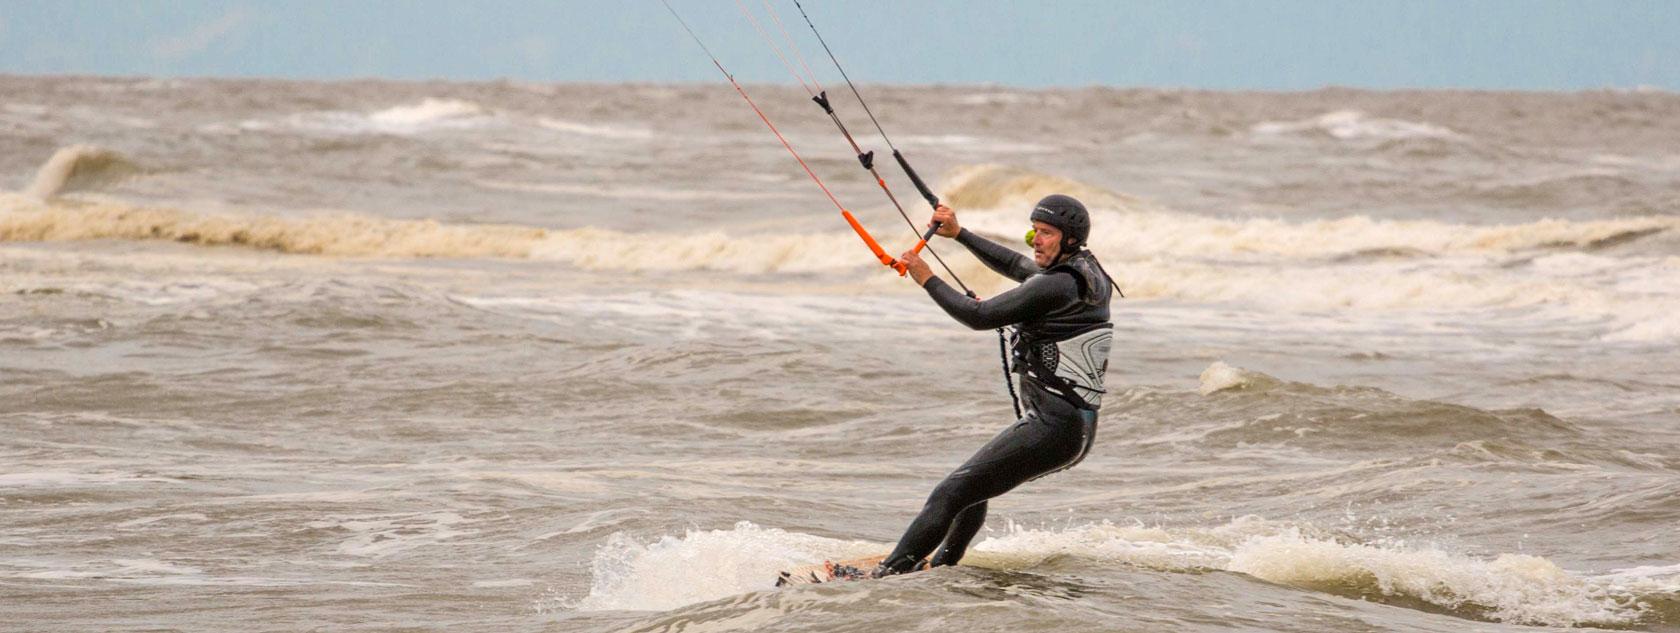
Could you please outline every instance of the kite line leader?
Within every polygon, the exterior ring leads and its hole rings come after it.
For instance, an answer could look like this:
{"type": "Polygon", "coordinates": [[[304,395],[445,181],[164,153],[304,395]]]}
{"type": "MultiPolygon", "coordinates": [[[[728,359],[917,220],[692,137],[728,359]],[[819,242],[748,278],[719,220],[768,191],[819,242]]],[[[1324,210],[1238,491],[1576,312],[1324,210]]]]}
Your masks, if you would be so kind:
{"type": "Polygon", "coordinates": [[[709,57],[719,71],[725,76],[734,88],[800,165],[807,174],[838,209],[849,226],[855,231],[881,264],[897,271],[900,276],[907,274],[907,265],[888,255],[885,251],[849,210],[844,207],[821,179],[814,172],[764,113],[749,96],[732,74],[727,71],[718,59],[674,9],[667,0],[660,1],[691,37],[709,57]]]}
{"type": "MultiPolygon", "coordinates": [[[[793,0],[796,6],[832,62],[845,80],[851,91],[891,150],[895,160],[918,191],[931,207],[937,210],[941,204],[939,198],[926,184],[890,138],[824,39],[799,0],[793,0]]],[[[996,332],[998,337],[1003,377],[1017,418],[1021,417],[1023,412],[1013,379],[1008,338],[1003,328],[998,328],[996,332]]],[[[922,234],[912,252],[919,252],[940,228],[940,223],[935,222],[922,234]]],[[[977,295],[966,287],[953,273],[952,277],[971,299],[978,299],[977,295]]],[[[829,109],[825,99],[818,103],[829,109]]]]}
{"type": "MultiPolygon", "coordinates": [[[[801,85],[834,124],[846,141],[861,165],[871,176],[913,233],[920,233],[916,225],[875,167],[874,152],[862,149],[836,111],[831,100],[810,66],[769,0],[761,0],[765,12],[774,22],[785,42],[787,51],[798,63],[797,67],[769,32],[742,0],[735,0],[742,14],[760,35],[788,71],[801,85]]],[[[928,246],[928,240],[937,228],[937,223],[926,232],[919,235],[920,239],[910,251],[918,254],[925,248],[949,276],[970,298],[977,297],[943,260],[935,250],[928,246]]],[[[895,156],[925,196],[933,195],[900,155],[895,150],[895,156]]],[[[932,197],[933,205],[937,209],[937,197],[932,197]]]]}

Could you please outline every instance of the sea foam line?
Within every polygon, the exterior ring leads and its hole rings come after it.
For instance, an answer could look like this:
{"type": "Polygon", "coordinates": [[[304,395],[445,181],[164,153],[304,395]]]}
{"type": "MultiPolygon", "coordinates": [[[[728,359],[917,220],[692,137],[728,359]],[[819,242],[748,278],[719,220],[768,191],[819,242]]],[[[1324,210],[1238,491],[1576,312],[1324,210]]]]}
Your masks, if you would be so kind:
{"type": "MultiPolygon", "coordinates": [[[[1650,596],[1680,590],[1680,574],[1635,573],[1637,583],[1612,573],[1593,576],[1565,571],[1546,558],[1518,553],[1482,559],[1439,549],[1411,547],[1400,543],[1351,543],[1333,539],[1307,527],[1244,517],[1213,527],[1170,528],[1102,523],[1058,529],[1032,529],[1013,524],[977,544],[963,564],[996,569],[1030,569],[1052,558],[1068,558],[1170,573],[1229,571],[1288,586],[1357,598],[1424,602],[1464,617],[1543,626],[1622,626],[1642,624],[1650,609],[1643,602],[1650,596]]],[[[617,532],[599,547],[591,564],[592,584],[586,596],[561,603],[576,610],[663,610],[769,588],[778,571],[795,566],[881,553],[888,544],[832,539],[740,522],[728,529],[694,530],[644,543],[617,532]]]]}

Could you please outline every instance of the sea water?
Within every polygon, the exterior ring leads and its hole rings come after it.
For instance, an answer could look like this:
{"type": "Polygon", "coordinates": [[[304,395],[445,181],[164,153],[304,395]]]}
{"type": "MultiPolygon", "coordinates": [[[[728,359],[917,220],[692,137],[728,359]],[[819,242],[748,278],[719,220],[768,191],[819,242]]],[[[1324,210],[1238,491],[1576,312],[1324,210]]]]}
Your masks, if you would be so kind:
{"type": "MultiPolygon", "coordinates": [[[[0,77],[0,629],[11,631],[440,630],[1496,631],[1532,627],[1677,628],[1680,615],[1680,97],[1662,92],[1521,93],[1327,90],[1285,94],[1101,88],[1033,90],[962,86],[865,87],[886,128],[970,230],[1017,247],[1036,198],[1067,192],[1093,208],[1092,248],[1127,295],[1112,304],[1116,336],[1096,446],[1081,466],[999,497],[965,565],[876,582],[772,589],[778,569],[889,549],[937,481],[1012,419],[993,332],[970,332],[941,313],[917,286],[877,265],[831,205],[727,86],[263,81],[0,77]]],[[[748,86],[836,195],[895,253],[915,239],[826,119],[796,88],[748,86]]],[[[948,240],[932,243],[954,273],[985,297],[1012,287],[948,240]]],[[[893,166],[882,169],[919,228],[928,211],[893,166]]],[[[847,121],[862,110],[836,99],[847,121]]]]}

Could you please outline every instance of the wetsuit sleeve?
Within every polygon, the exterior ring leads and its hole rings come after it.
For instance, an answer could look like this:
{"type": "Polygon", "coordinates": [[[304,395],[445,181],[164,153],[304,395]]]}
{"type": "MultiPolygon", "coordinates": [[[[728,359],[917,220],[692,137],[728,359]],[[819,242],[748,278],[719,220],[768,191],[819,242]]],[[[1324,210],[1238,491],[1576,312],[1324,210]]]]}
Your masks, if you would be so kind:
{"type": "Polygon", "coordinates": [[[965,228],[960,230],[956,239],[982,262],[994,271],[1017,282],[1023,281],[1041,270],[1031,259],[1004,246],[972,232],[965,228]]]}
{"type": "Polygon", "coordinates": [[[1063,274],[1035,275],[1017,287],[986,300],[978,300],[967,297],[936,276],[929,279],[923,287],[939,306],[960,323],[976,330],[993,329],[1043,317],[1050,312],[1078,300],[1078,286],[1071,275],[1063,274]]]}

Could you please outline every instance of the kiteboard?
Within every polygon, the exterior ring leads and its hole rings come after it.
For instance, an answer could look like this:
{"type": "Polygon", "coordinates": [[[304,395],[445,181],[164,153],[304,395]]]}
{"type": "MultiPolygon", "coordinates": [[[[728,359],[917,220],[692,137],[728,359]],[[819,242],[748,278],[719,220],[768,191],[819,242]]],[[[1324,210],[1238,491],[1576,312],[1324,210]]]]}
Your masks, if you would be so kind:
{"type": "MultiPolygon", "coordinates": [[[[803,566],[779,572],[775,587],[805,584],[818,584],[839,581],[852,581],[869,579],[873,570],[886,558],[885,554],[837,561],[825,561],[821,563],[803,566]]],[[[925,570],[928,562],[924,561],[916,567],[916,571],[925,570]]]]}

